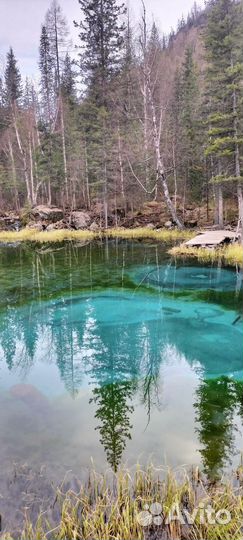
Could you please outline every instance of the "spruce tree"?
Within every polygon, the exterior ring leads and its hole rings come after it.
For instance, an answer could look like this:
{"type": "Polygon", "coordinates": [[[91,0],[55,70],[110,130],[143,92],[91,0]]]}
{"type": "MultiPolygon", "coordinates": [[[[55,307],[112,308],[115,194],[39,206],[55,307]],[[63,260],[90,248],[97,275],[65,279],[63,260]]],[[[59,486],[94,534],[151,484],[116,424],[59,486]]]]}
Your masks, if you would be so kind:
{"type": "Polygon", "coordinates": [[[197,67],[194,60],[193,51],[191,47],[187,47],[181,73],[181,107],[180,116],[183,153],[182,160],[184,163],[184,177],[187,183],[187,187],[192,198],[199,198],[201,195],[203,176],[202,164],[200,159],[201,153],[200,136],[199,119],[200,121],[199,112],[200,107],[199,102],[199,87],[197,73],[197,67]]]}
{"type": "Polygon", "coordinates": [[[210,156],[212,168],[212,176],[211,181],[217,188],[221,201],[218,221],[219,225],[223,225],[222,206],[222,187],[234,181],[238,186],[239,214],[242,221],[242,196],[241,183],[243,179],[241,169],[240,156],[243,142],[242,133],[242,88],[242,74],[243,70],[242,53],[242,33],[241,29],[242,13],[242,3],[235,0],[213,0],[210,6],[205,37],[205,42],[208,63],[207,76],[208,128],[206,146],[206,156],[210,156]]]}
{"type": "Polygon", "coordinates": [[[5,78],[5,96],[7,104],[12,104],[16,103],[22,94],[21,81],[21,75],[19,70],[17,66],[17,61],[14,54],[12,47],[11,46],[7,56],[6,67],[4,76],[5,78]]]}
{"type": "Polygon", "coordinates": [[[124,45],[124,37],[125,25],[119,22],[121,15],[125,13],[124,5],[119,5],[116,0],[78,0],[83,14],[80,23],[74,23],[80,30],[79,39],[80,37],[82,51],[80,55],[81,72],[84,77],[86,88],[86,100],[87,110],[85,114],[86,118],[86,135],[90,142],[87,147],[87,161],[96,165],[92,167],[94,173],[93,182],[102,192],[104,212],[104,226],[108,227],[108,199],[111,182],[113,178],[110,160],[112,152],[111,145],[113,138],[113,133],[110,129],[111,110],[109,96],[112,84],[121,67],[124,45]],[[97,127],[95,132],[93,121],[97,127]]]}
{"type": "Polygon", "coordinates": [[[54,113],[53,106],[53,99],[54,95],[53,88],[54,90],[53,83],[54,85],[53,76],[53,62],[50,49],[50,43],[46,27],[47,26],[43,25],[41,31],[40,43],[39,50],[39,67],[41,76],[40,81],[40,89],[42,109],[44,114],[44,121],[50,126],[52,118],[54,113]]]}
{"type": "Polygon", "coordinates": [[[73,62],[71,59],[69,54],[66,54],[63,67],[61,81],[61,88],[63,96],[67,98],[71,102],[75,100],[76,96],[75,78],[75,74],[73,68],[73,62]]]}
{"type": "Polygon", "coordinates": [[[89,89],[94,91],[97,101],[101,99],[103,104],[105,100],[106,84],[117,71],[121,65],[122,54],[124,42],[124,37],[125,25],[120,22],[121,15],[125,13],[125,9],[124,4],[118,5],[117,0],[78,0],[82,11],[82,19],[79,23],[75,22],[75,26],[80,28],[80,32],[79,37],[81,41],[81,47],[83,50],[80,56],[81,70],[85,77],[86,83],[89,89]]]}

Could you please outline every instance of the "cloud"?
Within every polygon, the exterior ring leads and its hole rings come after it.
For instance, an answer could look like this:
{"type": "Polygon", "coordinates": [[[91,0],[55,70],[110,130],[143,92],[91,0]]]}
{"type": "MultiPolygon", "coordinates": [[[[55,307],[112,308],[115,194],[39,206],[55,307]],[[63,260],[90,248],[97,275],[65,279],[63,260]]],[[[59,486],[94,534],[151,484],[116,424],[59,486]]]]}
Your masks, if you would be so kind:
{"type": "MultiPolygon", "coordinates": [[[[33,76],[36,74],[38,63],[38,52],[41,24],[44,20],[45,14],[50,4],[50,0],[0,0],[1,6],[0,29],[0,50],[1,64],[10,46],[12,46],[19,63],[23,75],[33,76]]],[[[168,32],[171,26],[175,26],[178,19],[183,13],[186,14],[191,8],[193,4],[193,0],[146,0],[148,14],[153,15],[156,21],[159,25],[162,31],[168,32]]],[[[68,21],[73,41],[77,43],[77,30],[73,29],[73,19],[79,20],[81,12],[78,0],[60,0],[60,4],[68,21]]],[[[138,18],[141,12],[141,0],[128,0],[135,18],[138,18]]],[[[203,0],[198,2],[203,4],[203,0]]]]}

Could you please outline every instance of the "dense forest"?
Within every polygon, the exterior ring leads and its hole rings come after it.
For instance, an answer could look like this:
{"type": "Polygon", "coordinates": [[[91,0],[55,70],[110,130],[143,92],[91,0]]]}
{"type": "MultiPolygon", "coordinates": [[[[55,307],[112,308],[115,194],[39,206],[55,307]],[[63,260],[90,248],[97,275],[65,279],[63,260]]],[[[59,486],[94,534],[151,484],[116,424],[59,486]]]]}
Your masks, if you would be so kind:
{"type": "Polygon", "coordinates": [[[79,37],[76,44],[71,44],[67,22],[57,0],[53,0],[40,30],[38,84],[21,76],[14,50],[10,47],[0,81],[0,207],[2,211],[27,211],[38,204],[61,206],[66,211],[78,209],[96,210],[104,227],[137,212],[145,204],[163,203],[173,224],[182,227],[186,221],[186,210],[192,203],[205,207],[208,221],[211,215],[219,227],[231,216],[225,213],[225,203],[230,201],[235,222],[242,220],[243,208],[242,194],[243,102],[243,0],[209,0],[203,11],[195,4],[186,19],[182,17],[176,30],[165,36],[155,23],[149,25],[145,4],[141,1],[141,20],[135,25],[124,5],[117,0],[78,0],[80,5],[80,21],[74,21],[79,37]]]}

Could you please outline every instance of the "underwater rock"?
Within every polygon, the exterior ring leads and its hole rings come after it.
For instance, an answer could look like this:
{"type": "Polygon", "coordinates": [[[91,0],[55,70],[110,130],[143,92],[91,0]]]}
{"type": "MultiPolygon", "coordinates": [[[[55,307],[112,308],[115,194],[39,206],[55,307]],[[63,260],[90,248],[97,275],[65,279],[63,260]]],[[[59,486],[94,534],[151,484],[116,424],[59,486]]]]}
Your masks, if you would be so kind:
{"type": "Polygon", "coordinates": [[[162,307],[162,311],[166,314],[172,315],[173,314],[181,313],[181,310],[179,309],[167,307],[163,308],[162,307]]]}
{"type": "Polygon", "coordinates": [[[47,398],[34,386],[30,384],[16,384],[10,388],[10,392],[11,396],[23,402],[27,407],[44,415],[50,413],[50,404],[47,398]]]}
{"type": "Polygon", "coordinates": [[[200,308],[195,310],[198,320],[204,321],[205,320],[211,318],[219,317],[223,315],[223,311],[219,310],[221,309],[206,307],[204,308],[200,308]]]}

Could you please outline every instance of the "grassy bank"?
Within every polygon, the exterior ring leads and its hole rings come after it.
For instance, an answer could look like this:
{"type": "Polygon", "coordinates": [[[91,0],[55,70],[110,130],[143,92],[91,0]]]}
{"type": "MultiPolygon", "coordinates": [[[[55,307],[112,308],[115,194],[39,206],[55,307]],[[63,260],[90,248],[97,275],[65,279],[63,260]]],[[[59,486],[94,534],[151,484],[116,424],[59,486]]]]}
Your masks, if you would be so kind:
{"type": "MultiPolygon", "coordinates": [[[[191,230],[165,229],[155,230],[144,227],[131,229],[116,228],[94,232],[87,230],[56,230],[39,232],[35,230],[26,228],[19,231],[0,231],[0,242],[7,243],[25,242],[44,243],[59,243],[65,241],[90,241],[101,238],[112,238],[136,240],[141,240],[146,239],[157,242],[169,243],[185,241],[193,237],[197,232],[191,230]]],[[[230,265],[243,264],[243,252],[242,247],[238,244],[233,244],[228,246],[220,247],[216,249],[198,248],[190,248],[184,245],[174,247],[168,252],[176,258],[196,258],[202,262],[215,262],[221,259],[226,263],[230,265]]]]}
{"type": "MultiPolygon", "coordinates": [[[[226,540],[242,538],[242,516],[243,509],[242,494],[240,485],[235,489],[229,484],[223,483],[208,485],[202,480],[197,469],[188,474],[184,470],[174,473],[150,466],[146,471],[137,468],[135,474],[125,470],[121,471],[115,475],[108,474],[102,477],[93,472],[87,484],[81,488],[79,494],[72,491],[63,494],[61,489],[57,494],[56,503],[59,510],[59,523],[49,523],[45,512],[40,516],[36,524],[30,523],[27,518],[21,537],[30,540],[74,540],[127,540],[163,538],[169,539],[198,540],[226,540]],[[230,521],[226,524],[219,523],[217,512],[224,509],[230,512],[230,521]],[[175,507],[178,517],[184,517],[184,524],[177,520],[169,520],[170,512],[175,516],[175,507]],[[188,524],[186,512],[192,516],[194,510],[194,524],[188,524]],[[211,519],[208,520],[206,511],[210,506],[212,509],[211,519]],[[154,508],[153,503],[159,503],[161,507],[154,508]]],[[[2,536],[9,540],[10,535],[2,536]]]]}
{"type": "Polygon", "coordinates": [[[146,228],[127,229],[117,228],[104,231],[92,232],[88,230],[58,230],[38,232],[36,230],[25,228],[18,232],[12,231],[0,231],[0,242],[9,242],[11,243],[29,241],[27,242],[50,243],[62,242],[66,240],[91,240],[103,237],[127,239],[151,239],[157,241],[167,242],[187,240],[192,237],[192,233],[185,230],[181,231],[174,229],[153,230],[146,228]]]}
{"type": "Polygon", "coordinates": [[[197,258],[201,262],[218,262],[216,261],[221,260],[225,263],[230,265],[243,264],[243,251],[242,247],[238,244],[230,244],[230,245],[219,247],[215,249],[202,248],[198,248],[188,247],[184,245],[174,247],[168,252],[176,258],[197,258]]]}

